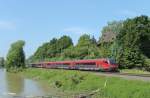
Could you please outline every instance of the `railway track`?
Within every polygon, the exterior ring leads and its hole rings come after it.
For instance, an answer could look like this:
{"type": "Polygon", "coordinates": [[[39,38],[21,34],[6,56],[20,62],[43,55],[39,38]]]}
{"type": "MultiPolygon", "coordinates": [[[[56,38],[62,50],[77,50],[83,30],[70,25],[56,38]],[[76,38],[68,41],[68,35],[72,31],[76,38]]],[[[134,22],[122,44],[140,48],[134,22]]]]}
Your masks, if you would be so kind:
{"type": "MultiPolygon", "coordinates": [[[[107,74],[112,74],[117,75],[128,76],[132,76],[145,77],[149,77],[150,79],[150,74],[143,74],[131,73],[127,73],[115,72],[101,72],[100,73],[104,74],[102,73],[107,74]]],[[[98,73],[99,73],[99,72],[98,72],[98,73]]]]}
{"type": "Polygon", "coordinates": [[[140,80],[148,82],[150,82],[150,74],[138,74],[130,73],[126,73],[112,72],[92,72],[96,75],[99,75],[111,77],[118,77],[130,80],[140,80]]]}
{"type": "Polygon", "coordinates": [[[119,73],[113,73],[116,74],[120,75],[133,76],[146,77],[150,77],[150,74],[142,74],[130,73],[121,73],[117,72],[119,73]]]}
{"type": "MultiPolygon", "coordinates": [[[[90,72],[100,74],[106,74],[111,75],[115,75],[128,76],[132,76],[145,77],[149,77],[150,79],[150,74],[143,74],[131,73],[123,72],[125,73],[119,72],[106,72],[92,71],[87,71],[87,69],[86,72],[90,72]]],[[[85,71],[85,70],[79,70],[81,71],[85,71]]]]}

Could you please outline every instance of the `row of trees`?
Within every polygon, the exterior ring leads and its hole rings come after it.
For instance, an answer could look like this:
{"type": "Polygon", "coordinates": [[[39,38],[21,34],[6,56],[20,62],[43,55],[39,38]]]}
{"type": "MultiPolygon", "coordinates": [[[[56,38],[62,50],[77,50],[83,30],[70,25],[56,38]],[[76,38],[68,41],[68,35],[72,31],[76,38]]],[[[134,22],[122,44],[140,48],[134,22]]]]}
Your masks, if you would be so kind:
{"type": "Polygon", "coordinates": [[[130,19],[128,19],[124,21],[117,21],[109,22],[107,26],[104,27],[102,31],[102,35],[99,40],[100,41],[96,41],[95,38],[85,34],[80,37],[78,41],[77,45],[73,45],[72,40],[69,36],[63,36],[59,39],[54,38],[49,42],[45,43],[40,47],[37,50],[34,55],[30,57],[30,61],[48,60],[53,60],[53,61],[57,60],[74,59],[84,59],[105,58],[111,58],[115,59],[122,69],[123,68],[136,68],[134,67],[140,68],[144,68],[148,69],[150,65],[149,61],[150,55],[150,20],[148,16],[140,16],[130,19]]]}
{"type": "Polygon", "coordinates": [[[49,60],[47,61],[54,60],[52,61],[57,60],[74,59],[81,59],[98,58],[99,56],[99,54],[97,50],[98,50],[96,39],[94,37],[90,38],[90,36],[85,34],[81,36],[79,40],[77,45],[74,46],[72,40],[69,36],[62,36],[62,37],[58,39],[54,38],[49,42],[45,43],[37,49],[37,50],[34,55],[29,58],[30,62],[33,61],[40,61],[43,60],[41,61],[49,60]]]}

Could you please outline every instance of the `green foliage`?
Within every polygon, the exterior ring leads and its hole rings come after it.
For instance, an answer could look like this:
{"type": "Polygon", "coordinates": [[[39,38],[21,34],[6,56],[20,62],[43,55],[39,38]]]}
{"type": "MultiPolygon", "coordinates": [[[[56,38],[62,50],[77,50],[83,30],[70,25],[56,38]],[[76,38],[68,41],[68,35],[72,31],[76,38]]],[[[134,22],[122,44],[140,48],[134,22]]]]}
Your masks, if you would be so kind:
{"type": "Polygon", "coordinates": [[[94,36],[92,36],[91,41],[92,44],[97,45],[97,42],[94,36]]]}
{"type": "Polygon", "coordinates": [[[139,16],[141,17],[136,17],[132,19],[128,19],[124,21],[120,21],[118,22],[116,21],[108,23],[108,25],[104,27],[102,31],[102,35],[99,41],[99,45],[100,49],[101,57],[109,58],[113,58],[117,61],[121,68],[138,68],[143,69],[143,68],[147,69],[149,68],[145,66],[148,66],[146,58],[150,58],[150,21],[147,16],[139,16]],[[117,39],[116,37],[117,35],[117,39]]]}
{"type": "Polygon", "coordinates": [[[55,81],[55,84],[57,88],[60,88],[62,85],[61,81],[55,81]]]}
{"type": "Polygon", "coordinates": [[[77,47],[71,46],[73,47],[70,47],[64,50],[62,54],[65,59],[67,60],[68,59],[72,59],[77,58],[78,54],[78,52],[76,48],[77,47]]]}
{"type": "Polygon", "coordinates": [[[121,28],[122,30],[123,25],[123,21],[111,21],[113,22],[108,22],[107,26],[103,27],[102,31],[102,35],[99,40],[99,45],[101,56],[105,58],[114,58],[116,54],[116,49],[118,48],[115,42],[116,38],[116,37],[120,32],[121,28]]]}
{"type": "Polygon", "coordinates": [[[92,41],[89,35],[85,34],[81,36],[78,41],[77,47],[83,47],[81,46],[85,47],[84,46],[86,47],[90,45],[91,45],[92,41]]]}
{"type": "Polygon", "coordinates": [[[37,50],[34,54],[34,55],[30,57],[28,61],[32,62],[37,60],[38,61],[51,60],[49,59],[54,58],[61,57],[61,53],[65,50],[64,49],[70,48],[69,47],[73,46],[72,39],[68,36],[62,36],[62,37],[58,39],[54,38],[49,42],[45,43],[37,49],[37,50]]]}
{"type": "Polygon", "coordinates": [[[104,42],[102,43],[101,43],[99,47],[101,55],[101,57],[106,58],[111,58],[112,54],[112,44],[113,46],[112,42],[104,42]]]}
{"type": "Polygon", "coordinates": [[[25,66],[25,55],[23,49],[24,44],[25,46],[25,42],[21,40],[18,41],[12,44],[7,55],[6,62],[6,69],[11,71],[11,69],[13,69],[24,68],[25,66]]]}
{"type": "Polygon", "coordinates": [[[99,43],[103,43],[104,42],[105,43],[106,42],[110,43],[108,42],[113,42],[115,39],[118,33],[120,33],[121,28],[122,30],[123,25],[123,21],[111,21],[113,22],[108,22],[107,26],[104,26],[101,33],[102,33],[102,35],[99,39],[99,43]]]}
{"type": "Polygon", "coordinates": [[[90,38],[90,36],[86,34],[85,34],[81,36],[78,41],[77,45],[75,46],[70,47],[64,50],[62,54],[64,57],[64,58],[73,59],[91,59],[98,58],[100,53],[99,53],[96,40],[94,37],[90,38]]]}
{"type": "Polygon", "coordinates": [[[42,60],[43,62],[43,60],[50,61],[56,61],[63,60],[80,59],[90,59],[99,57],[99,53],[100,54],[98,50],[100,49],[97,47],[97,43],[95,37],[94,39],[94,35],[91,39],[90,36],[85,34],[80,37],[76,46],[73,46],[72,40],[71,38],[67,36],[63,36],[59,39],[55,39],[55,38],[53,39],[49,42],[45,43],[37,49],[37,50],[34,55],[30,57],[28,61],[33,62],[37,60],[38,61],[42,60]]]}
{"type": "Polygon", "coordinates": [[[58,50],[60,50],[60,52],[64,49],[65,49],[73,45],[72,40],[70,37],[66,36],[62,36],[58,41],[56,47],[57,45],[58,50]]]}
{"type": "Polygon", "coordinates": [[[128,19],[123,23],[123,27],[117,37],[117,39],[116,43],[118,44],[119,48],[116,50],[118,51],[117,60],[119,64],[128,68],[139,67],[143,67],[144,65],[144,56],[145,56],[149,57],[150,49],[150,44],[147,43],[150,43],[150,21],[149,21],[147,16],[141,16],[133,19],[128,19]]]}
{"type": "Polygon", "coordinates": [[[111,21],[113,22],[108,22],[107,26],[103,27],[102,33],[110,32],[117,33],[118,34],[122,28],[123,21],[111,21]]]}
{"type": "Polygon", "coordinates": [[[145,61],[145,65],[144,63],[145,67],[145,70],[150,71],[150,59],[146,58],[145,61]]]}
{"type": "Polygon", "coordinates": [[[86,34],[83,35],[79,38],[78,43],[76,46],[76,51],[78,51],[77,54],[78,52],[78,57],[80,57],[80,59],[92,59],[97,58],[101,55],[98,54],[100,54],[98,50],[97,43],[94,37],[90,38],[90,36],[86,34]]]}

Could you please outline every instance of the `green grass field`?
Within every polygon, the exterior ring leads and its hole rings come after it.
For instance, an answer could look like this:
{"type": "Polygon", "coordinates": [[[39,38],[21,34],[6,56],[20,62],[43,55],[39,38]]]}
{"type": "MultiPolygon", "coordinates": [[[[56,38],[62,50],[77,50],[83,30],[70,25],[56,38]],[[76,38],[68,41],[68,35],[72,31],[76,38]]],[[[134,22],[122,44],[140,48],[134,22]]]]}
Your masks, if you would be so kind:
{"type": "Polygon", "coordinates": [[[99,93],[98,91],[93,97],[94,98],[150,98],[150,92],[149,94],[150,88],[150,82],[146,82],[133,80],[126,80],[121,78],[111,77],[107,77],[103,76],[95,75],[91,73],[78,71],[63,70],[49,69],[27,69],[21,73],[27,77],[32,78],[37,80],[42,81],[48,82],[49,86],[57,88],[65,92],[69,93],[73,93],[86,92],[86,91],[91,92],[99,89],[99,93]]]}

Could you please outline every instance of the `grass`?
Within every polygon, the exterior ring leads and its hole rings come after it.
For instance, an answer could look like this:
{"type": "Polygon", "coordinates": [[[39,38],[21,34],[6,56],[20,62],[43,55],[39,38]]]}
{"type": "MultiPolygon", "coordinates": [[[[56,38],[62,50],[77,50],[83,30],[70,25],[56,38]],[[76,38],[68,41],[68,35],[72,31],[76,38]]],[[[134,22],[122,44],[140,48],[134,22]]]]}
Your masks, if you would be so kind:
{"type": "Polygon", "coordinates": [[[78,71],[63,70],[49,69],[27,69],[21,73],[27,77],[35,79],[40,81],[44,81],[48,82],[49,86],[57,88],[65,92],[70,93],[75,93],[86,92],[91,92],[96,90],[98,89],[101,90],[92,97],[96,98],[150,98],[150,92],[149,94],[150,86],[150,82],[146,82],[134,80],[126,80],[121,78],[111,77],[107,77],[103,76],[95,75],[91,73],[78,71]]]}

